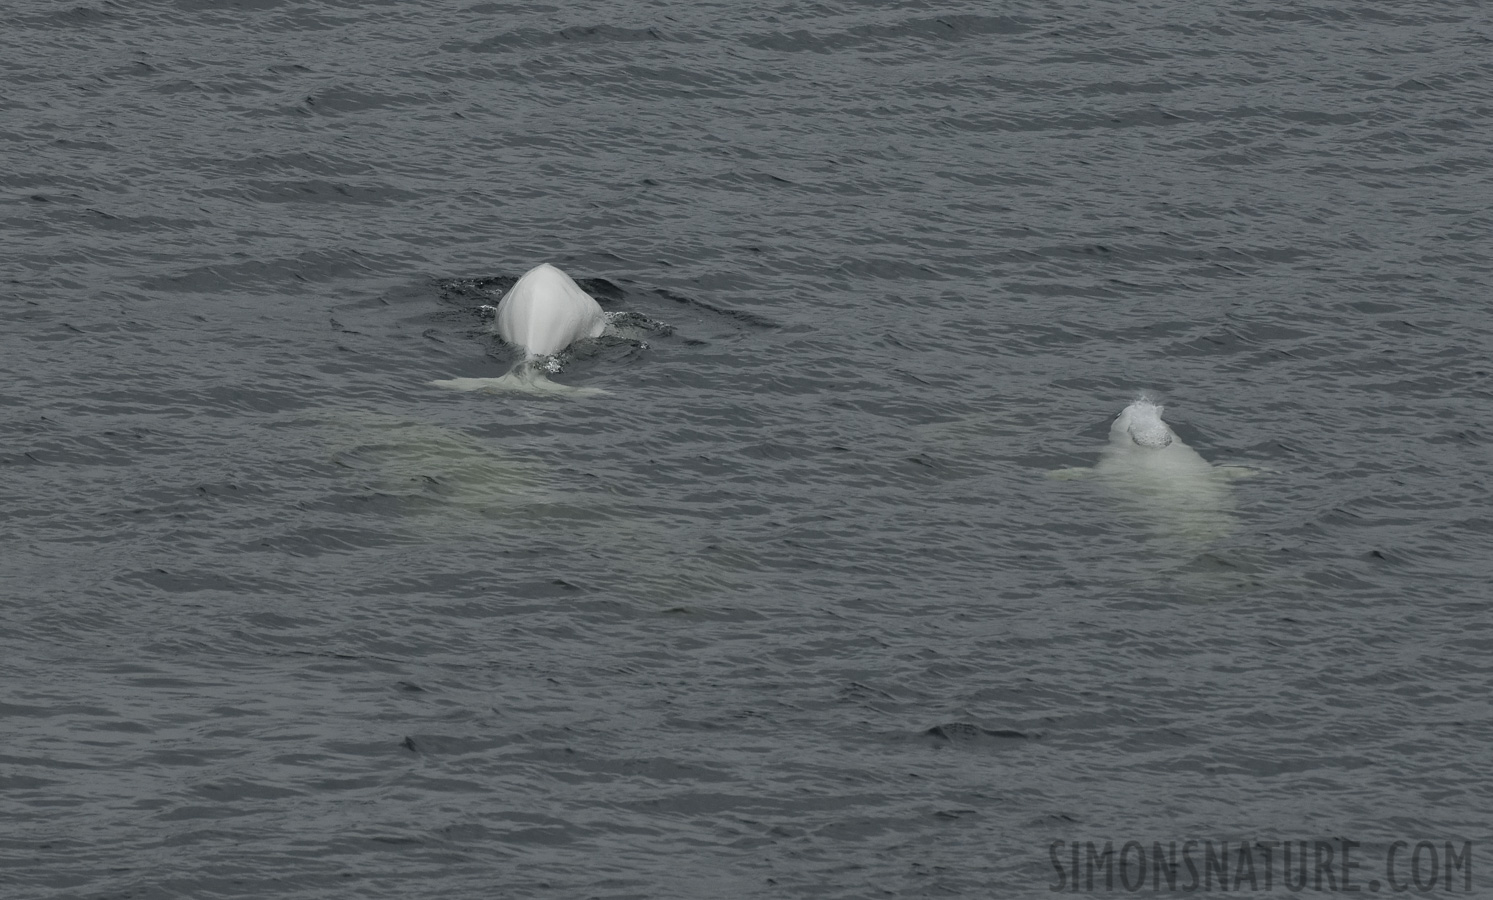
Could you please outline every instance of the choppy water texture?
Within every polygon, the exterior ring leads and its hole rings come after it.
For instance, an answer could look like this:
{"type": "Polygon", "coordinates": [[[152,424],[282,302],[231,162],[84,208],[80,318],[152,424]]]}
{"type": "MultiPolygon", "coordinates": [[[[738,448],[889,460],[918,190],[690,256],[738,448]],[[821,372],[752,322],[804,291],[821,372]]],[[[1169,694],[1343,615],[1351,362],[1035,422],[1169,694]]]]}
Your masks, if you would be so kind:
{"type": "Polygon", "coordinates": [[[1489,422],[1493,21],[1480,3],[562,4],[106,0],[78,6],[19,0],[0,29],[1,404],[0,861],[6,898],[1047,896],[1050,840],[1349,838],[1374,850],[1400,838],[1492,840],[1489,422]],[[442,393],[432,379],[500,375],[513,360],[472,310],[494,285],[544,260],[609,285],[600,300],[663,328],[578,349],[557,380],[609,393],[570,401],[442,393]],[[1142,388],[1159,392],[1175,430],[1209,462],[1252,466],[1201,530],[1093,484],[1043,476],[1096,462],[1111,418],[1142,388]]]}

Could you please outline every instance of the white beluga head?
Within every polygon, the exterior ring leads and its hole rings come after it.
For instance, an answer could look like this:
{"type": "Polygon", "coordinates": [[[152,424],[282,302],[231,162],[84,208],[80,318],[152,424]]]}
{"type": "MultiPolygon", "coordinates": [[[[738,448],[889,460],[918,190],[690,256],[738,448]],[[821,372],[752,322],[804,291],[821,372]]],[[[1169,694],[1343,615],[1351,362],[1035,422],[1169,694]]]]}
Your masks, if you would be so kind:
{"type": "Polygon", "coordinates": [[[1234,502],[1228,481],[1250,471],[1239,467],[1214,467],[1183,441],[1162,418],[1164,407],[1144,394],[1119,413],[1111,426],[1109,440],[1094,469],[1064,469],[1050,474],[1059,479],[1095,476],[1156,534],[1178,539],[1193,545],[1207,544],[1228,534],[1235,525],[1234,502]]]}
{"type": "Polygon", "coordinates": [[[1165,408],[1142,396],[1123,410],[1117,417],[1111,429],[1112,439],[1125,448],[1127,439],[1137,447],[1160,450],[1171,444],[1176,436],[1160,416],[1165,408]]]}
{"type": "Polygon", "coordinates": [[[600,337],[607,329],[608,317],[599,304],[562,270],[547,262],[528,270],[504,295],[496,308],[496,331],[505,342],[523,351],[525,357],[505,375],[497,378],[458,378],[432,382],[437,386],[466,391],[584,394],[603,393],[597,389],[568,387],[551,382],[544,373],[559,371],[557,356],[577,341],[600,337]]]}
{"type": "Polygon", "coordinates": [[[1202,473],[1211,473],[1212,467],[1178,436],[1162,418],[1164,408],[1148,396],[1142,395],[1119,413],[1111,427],[1109,444],[1103,450],[1095,471],[1120,475],[1146,473],[1154,483],[1147,487],[1162,488],[1172,476],[1196,476],[1202,473]]]}

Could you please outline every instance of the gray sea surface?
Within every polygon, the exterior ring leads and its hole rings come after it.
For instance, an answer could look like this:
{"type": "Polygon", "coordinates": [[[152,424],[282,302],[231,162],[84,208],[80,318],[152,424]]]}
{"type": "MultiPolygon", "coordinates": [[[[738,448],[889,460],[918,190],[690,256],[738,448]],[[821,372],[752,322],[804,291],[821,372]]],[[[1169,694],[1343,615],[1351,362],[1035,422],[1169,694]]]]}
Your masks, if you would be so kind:
{"type": "Polygon", "coordinates": [[[1052,842],[1356,840],[1368,871],[1395,841],[1471,841],[1483,891],[1493,844],[1493,504],[1489,481],[1493,404],[1493,16],[1482,2],[924,2],[767,4],[121,0],[6,0],[0,49],[0,897],[10,898],[686,898],[1043,897],[1059,882],[1052,842]],[[527,268],[548,260],[584,282],[605,306],[649,327],[574,347],[555,380],[607,393],[567,399],[443,392],[432,380],[501,375],[516,359],[477,311],[527,268]],[[1203,459],[1253,476],[1155,495],[1111,479],[1047,477],[1096,464],[1113,416],[1144,390],[1203,459]]]}

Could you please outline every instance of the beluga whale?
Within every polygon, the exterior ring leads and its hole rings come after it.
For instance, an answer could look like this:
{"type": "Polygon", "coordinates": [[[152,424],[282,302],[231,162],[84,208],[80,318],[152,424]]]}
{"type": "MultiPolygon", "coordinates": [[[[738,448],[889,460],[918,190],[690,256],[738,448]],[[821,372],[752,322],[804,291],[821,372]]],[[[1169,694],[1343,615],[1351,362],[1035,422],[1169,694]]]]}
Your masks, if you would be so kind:
{"type": "Polygon", "coordinates": [[[1236,524],[1230,481],[1253,474],[1253,470],[1242,466],[1214,466],[1202,458],[1195,450],[1184,442],[1162,418],[1164,407],[1148,394],[1142,394],[1118,414],[1110,428],[1109,441],[1094,468],[1063,468],[1048,474],[1055,479],[1095,478],[1142,519],[1148,522],[1154,532],[1192,545],[1207,544],[1228,534],[1236,524]]]}
{"type": "Polygon", "coordinates": [[[456,378],[434,381],[434,385],[454,390],[579,395],[606,393],[596,388],[577,388],[552,382],[545,376],[559,371],[560,364],[557,356],[577,341],[599,337],[607,330],[609,319],[598,303],[567,274],[554,265],[543,263],[527,271],[502,297],[496,309],[495,328],[501,339],[524,352],[524,357],[505,375],[493,378],[456,378]]]}

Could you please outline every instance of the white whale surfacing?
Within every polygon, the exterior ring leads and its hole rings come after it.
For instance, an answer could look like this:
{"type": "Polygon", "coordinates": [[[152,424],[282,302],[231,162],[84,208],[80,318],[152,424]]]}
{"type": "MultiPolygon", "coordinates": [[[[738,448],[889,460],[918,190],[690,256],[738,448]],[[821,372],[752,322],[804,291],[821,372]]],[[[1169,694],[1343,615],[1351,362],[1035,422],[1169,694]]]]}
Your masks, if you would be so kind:
{"type": "Polygon", "coordinates": [[[544,262],[526,272],[501,299],[497,307],[496,329],[504,341],[523,350],[525,357],[506,374],[496,378],[456,378],[431,382],[438,386],[456,390],[502,392],[571,394],[596,394],[604,392],[594,388],[577,388],[551,382],[545,375],[559,369],[554,357],[578,340],[602,336],[608,326],[607,316],[596,301],[562,270],[544,262]]]}
{"type": "Polygon", "coordinates": [[[1060,479],[1092,476],[1100,479],[1159,534],[1196,544],[1207,544],[1229,533],[1235,525],[1234,502],[1228,481],[1251,473],[1251,469],[1235,466],[1213,466],[1177,436],[1162,418],[1163,407],[1144,395],[1130,404],[1117,416],[1111,428],[1109,441],[1094,469],[1063,469],[1049,474],[1060,479]]]}

